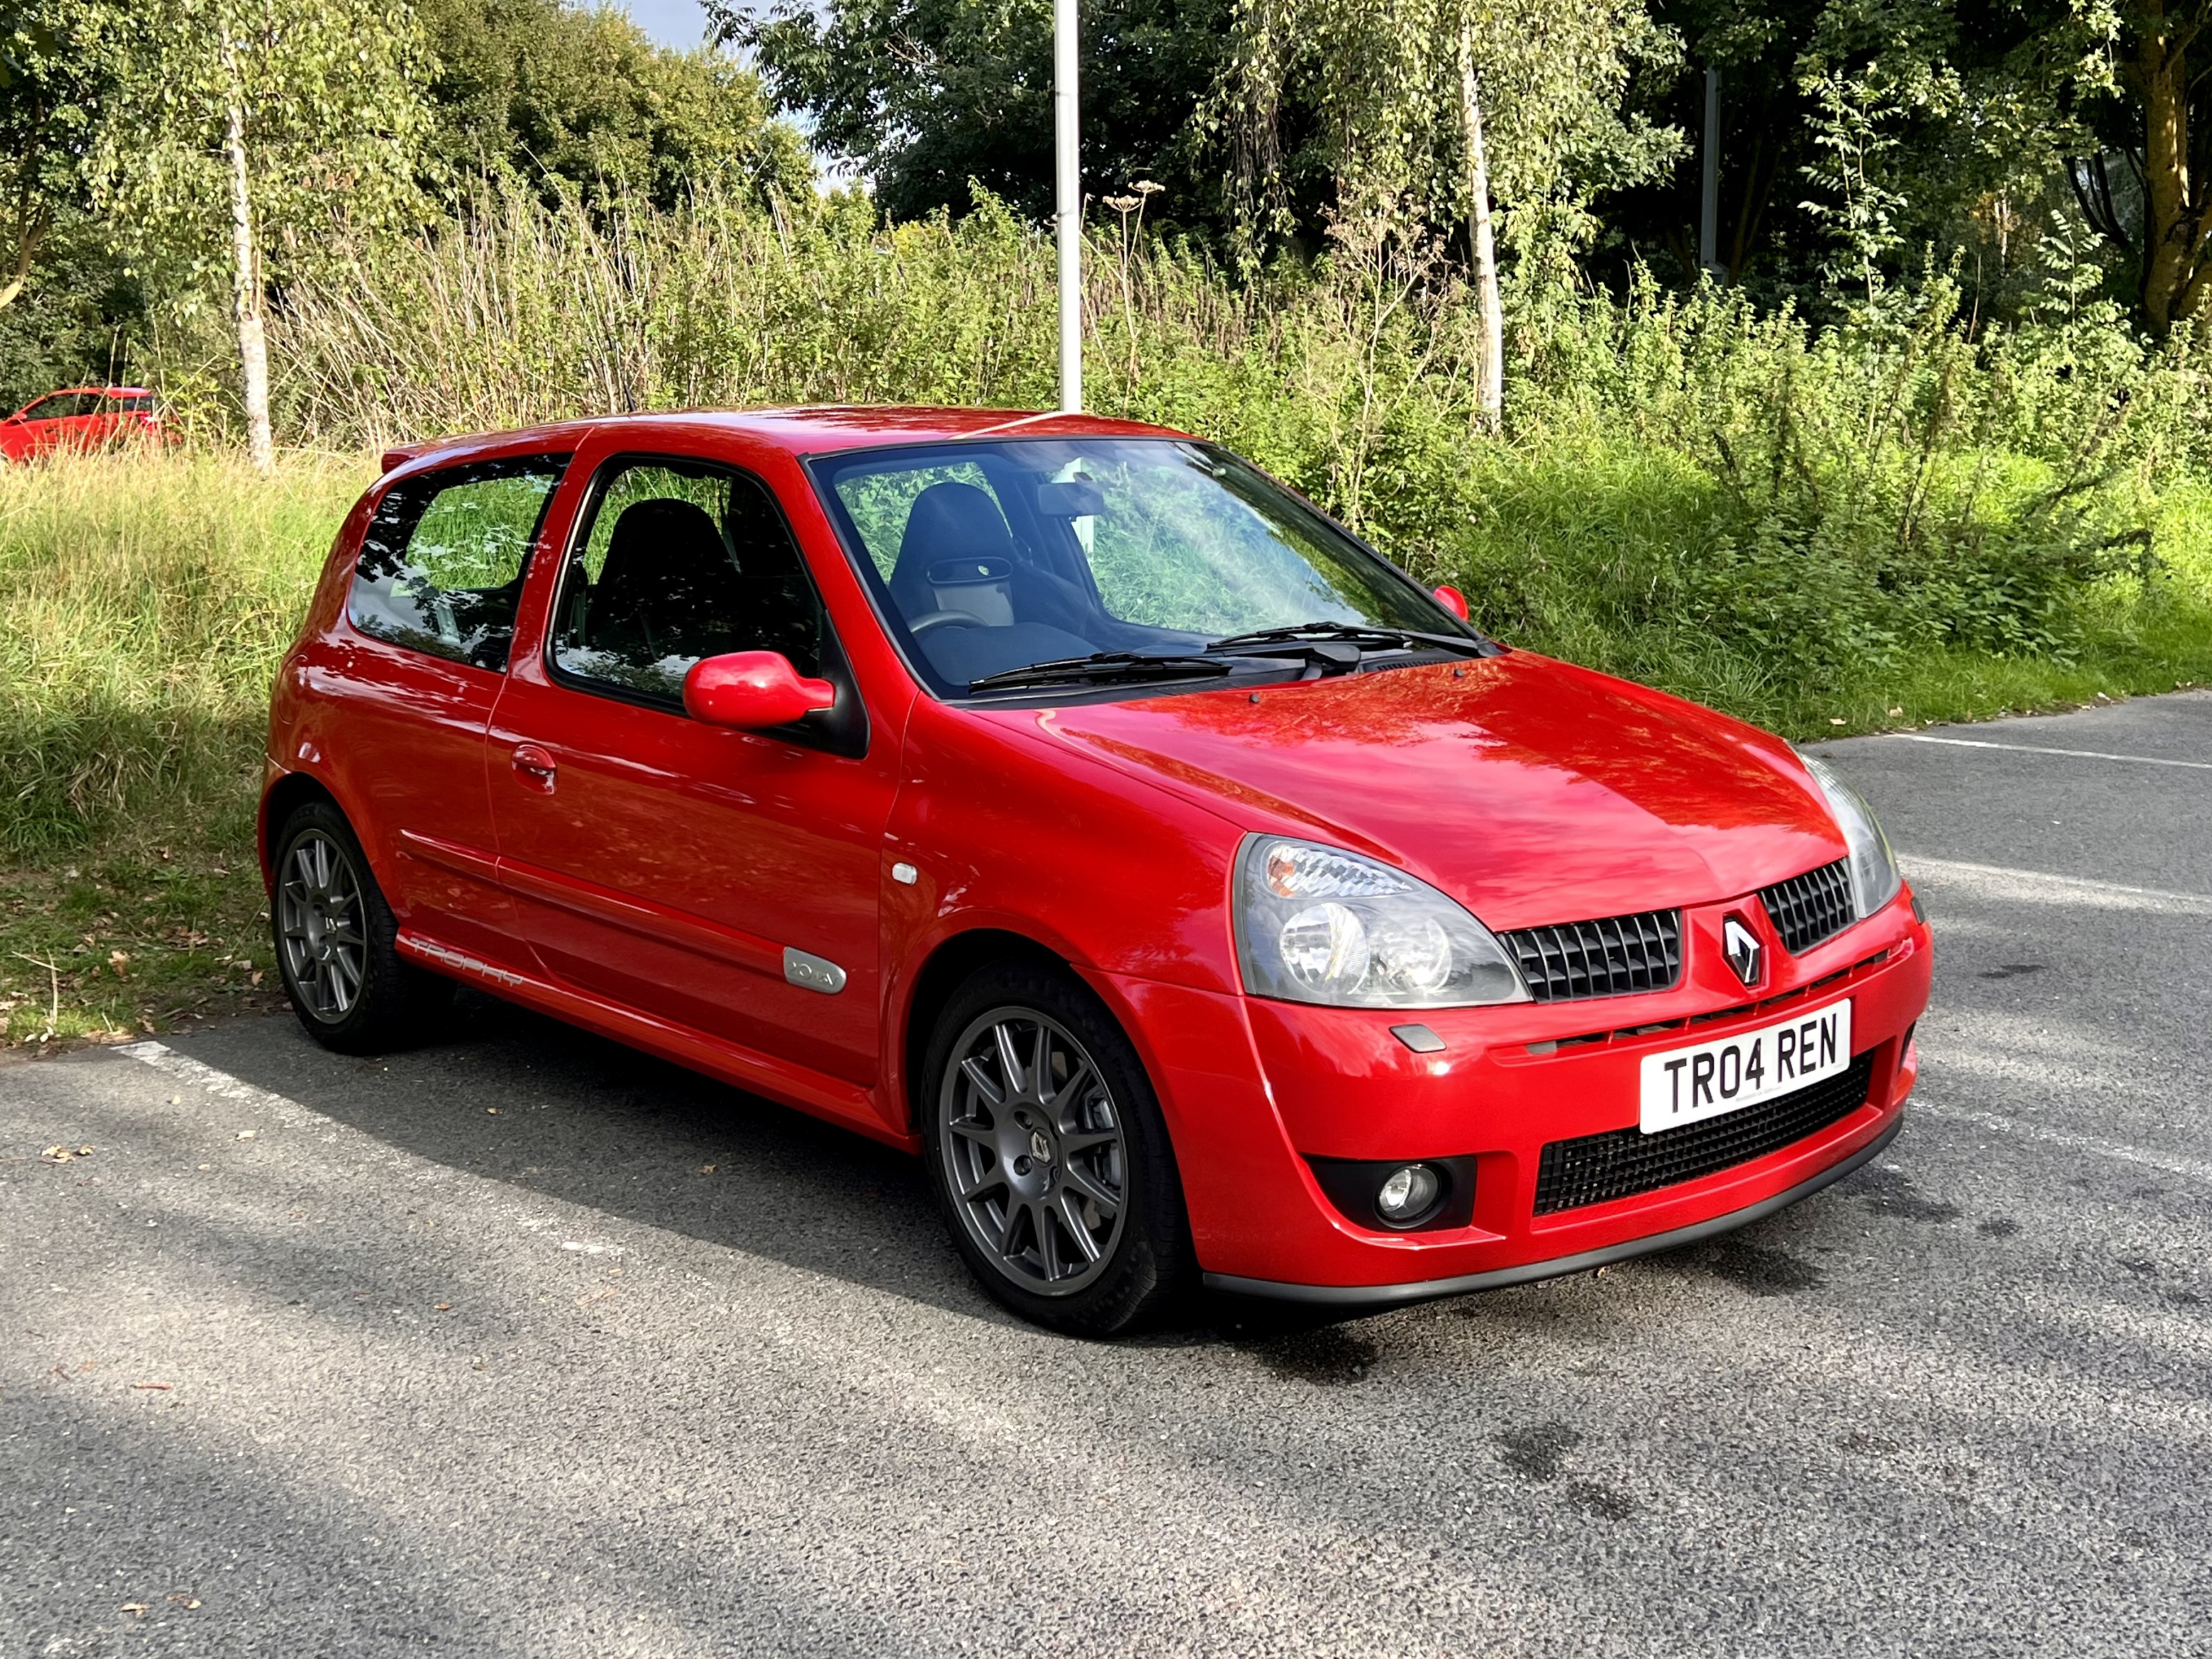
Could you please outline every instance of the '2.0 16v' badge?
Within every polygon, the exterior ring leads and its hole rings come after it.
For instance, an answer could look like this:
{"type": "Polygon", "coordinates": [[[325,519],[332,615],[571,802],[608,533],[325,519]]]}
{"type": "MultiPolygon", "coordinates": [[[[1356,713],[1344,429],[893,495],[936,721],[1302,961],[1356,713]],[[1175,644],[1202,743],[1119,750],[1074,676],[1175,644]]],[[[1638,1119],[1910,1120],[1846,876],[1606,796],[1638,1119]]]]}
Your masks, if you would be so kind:
{"type": "Polygon", "coordinates": [[[1762,980],[1764,949],[1760,941],[1741,918],[1731,914],[1724,919],[1723,932],[1723,952],[1729,964],[1745,988],[1755,988],[1762,980]]]}

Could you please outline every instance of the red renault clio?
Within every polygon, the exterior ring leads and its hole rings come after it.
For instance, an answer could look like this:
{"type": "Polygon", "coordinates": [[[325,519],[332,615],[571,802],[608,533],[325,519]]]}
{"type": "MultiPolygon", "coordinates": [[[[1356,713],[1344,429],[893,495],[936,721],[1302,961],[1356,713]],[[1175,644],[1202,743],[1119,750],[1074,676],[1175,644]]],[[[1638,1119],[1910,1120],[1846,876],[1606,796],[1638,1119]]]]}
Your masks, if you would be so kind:
{"type": "Polygon", "coordinates": [[[1192,1285],[1359,1308],[1516,1284],[1682,1243],[1766,1215],[1864,1164],[1897,1132],[1930,979],[1930,935],[1866,803],[1782,740],[1677,699],[1496,643],[1295,494],[1210,443],[1127,422],[941,410],[822,410],[605,419],[399,451],[345,523],[275,692],[261,842],[282,975],[307,1031],[349,1053],[408,1041],[458,981],[605,1034],[923,1156],[959,1249],[981,1284],[1019,1314],[1073,1332],[1122,1331],[1192,1285]]]}

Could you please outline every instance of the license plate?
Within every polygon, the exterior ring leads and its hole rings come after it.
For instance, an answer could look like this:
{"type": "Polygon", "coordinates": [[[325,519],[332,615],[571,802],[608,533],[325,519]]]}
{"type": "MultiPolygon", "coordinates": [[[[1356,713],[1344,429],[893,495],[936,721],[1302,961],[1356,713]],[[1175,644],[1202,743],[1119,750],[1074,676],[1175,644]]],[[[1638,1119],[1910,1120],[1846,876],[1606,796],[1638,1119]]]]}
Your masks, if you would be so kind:
{"type": "Polygon", "coordinates": [[[1850,1063],[1850,1003],[1849,1000],[1765,1027],[1692,1046],[1648,1055],[1641,1062],[1641,1130],[1651,1133],[1763,1103],[1846,1070],[1850,1063]]]}

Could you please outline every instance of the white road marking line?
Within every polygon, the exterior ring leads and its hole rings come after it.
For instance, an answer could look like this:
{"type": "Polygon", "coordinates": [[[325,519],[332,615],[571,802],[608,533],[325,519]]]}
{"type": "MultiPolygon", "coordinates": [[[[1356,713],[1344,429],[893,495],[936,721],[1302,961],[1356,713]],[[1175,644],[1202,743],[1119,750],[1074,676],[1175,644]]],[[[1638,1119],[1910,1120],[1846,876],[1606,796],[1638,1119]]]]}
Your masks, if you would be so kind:
{"type": "Polygon", "coordinates": [[[315,1115],[287,1097],[256,1087],[153,1040],[118,1046],[114,1051],[197,1086],[220,1097],[272,1112],[289,1124],[295,1125],[315,1115]]]}
{"type": "Polygon", "coordinates": [[[1999,1115],[1933,1104],[1917,1091],[1908,1103],[1908,1109],[1955,1121],[2158,1170],[2194,1180],[2212,1182],[2212,1163],[2177,1155],[2156,1152],[1999,1115]]]}
{"type": "Polygon", "coordinates": [[[1962,887],[1978,896],[2027,902],[2069,904],[2079,907],[2191,915],[2212,915],[2212,895],[2136,887],[2094,879],[1906,854],[1898,861],[1912,880],[1962,887]]]}
{"type": "Polygon", "coordinates": [[[2212,763],[2069,749],[1936,737],[1917,733],[1890,733],[1886,735],[1901,740],[1929,744],[2049,755],[2197,769],[2212,770],[2212,763]]]}

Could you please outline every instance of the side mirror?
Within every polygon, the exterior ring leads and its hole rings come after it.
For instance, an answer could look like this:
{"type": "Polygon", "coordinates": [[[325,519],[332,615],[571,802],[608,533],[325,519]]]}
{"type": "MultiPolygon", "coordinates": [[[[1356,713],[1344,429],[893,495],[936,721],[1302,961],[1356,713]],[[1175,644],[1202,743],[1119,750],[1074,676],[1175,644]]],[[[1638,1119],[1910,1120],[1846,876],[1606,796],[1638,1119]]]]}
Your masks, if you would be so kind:
{"type": "Polygon", "coordinates": [[[687,672],[682,696],[687,714],[702,723],[745,730],[765,729],[791,724],[810,713],[830,708],[836,702],[836,690],[829,681],[801,678],[787,658],[775,652],[757,651],[730,653],[701,659],[687,672]]]}
{"type": "Polygon", "coordinates": [[[1468,620],[1470,616],[1469,605],[1464,595],[1455,586],[1445,585],[1437,586],[1433,591],[1433,597],[1462,622],[1468,620]]]}

